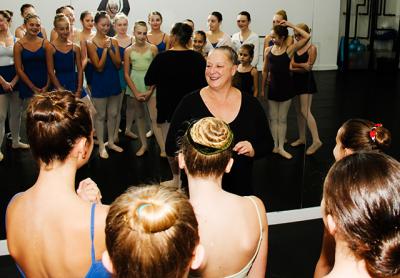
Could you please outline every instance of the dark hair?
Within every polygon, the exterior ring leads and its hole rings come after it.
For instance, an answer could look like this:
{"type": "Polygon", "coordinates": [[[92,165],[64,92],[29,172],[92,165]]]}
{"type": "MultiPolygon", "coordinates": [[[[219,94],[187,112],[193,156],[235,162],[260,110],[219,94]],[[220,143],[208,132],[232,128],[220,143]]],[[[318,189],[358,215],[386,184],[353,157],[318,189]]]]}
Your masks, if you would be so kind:
{"type": "Polygon", "coordinates": [[[110,18],[106,11],[97,11],[94,18],[94,22],[97,24],[100,20],[100,19],[107,18],[110,20],[110,18]]]}
{"type": "Polygon", "coordinates": [[[106,226],[105,230],[107,250],[110,256],[115,272],[113,277],[119,278],[132,277],[183,277],[186,272],[193,257],[194,251],[199,242],[198,225],[192,206],[186,196],[174,188],[155,185],[149,186],[132,187],[114,201],[110,207],[106,220],[106,226]]]}
{"type": "Polygon", "coordinates": [[[216,17],[218,21],[218,22],[222,22],[223,18],[221,13],[217,11],[213,11],[211,14],[211,15],[216,17]]]}
{"type": "Polygon", "coordinates": [[[92,14],[90,11],[86,10],[84,11],[80,14],[80,20],[83,21],[86,16],[90,14],[91,16],[92,14]]]}
{"type": "Polygon", "coordinates": [[[40,17],[38,15],[34,14],[28,14],[24,19],[24,24],[28,24],[26,23],[31,19],[35,18],[39,20],[40,20],[40,17]]]}
{"type": "Polygon", "coordinates": [[[344,123],[341,127],[341,131],[339,134],[338,138],[344,148],[350,149],[354,151],[358,151],[362,150],[367,151],[377,150],[379,151],[386,150],[390,146],[391,142],[391,133],[387,129],[382,126],[375,124],[374,122],[363,119],[350,119],[344,123]],[[370,132],[374,130],[375,134],[375,139],[371,138],[370,132]]]}
{"type": "Polygon", "coordinates": [[[145,27],[147,28],[147,26],[146,22],[142,21],[138,21],[134,23],[134,25],[133,29],[135,30],[138,26],[145,27]]]}
{"type": "Polygon", "coordinates": [[[21,15],[23,14],[26,9],[30,8],[34,8],[35,7],[31,4],[23,4],[20,9],[21,15]]]}
{"type": "Polygon", "coordinates": [[[193,33],[193,29],[188,24],[180,22],[176,23],[175,24],[171,30],[171,35],[175,36],[176,38],[182,46],[186,46],[189,42],[191,38],[193,33]]]}
{"type": "Polygon", "coordinates": [[[238,15],[241,15],[246,16],[248,21],[250,22],[251,21],[251,17],[249,12],[245,11],[241,11],[238,15]]]}
{"type": "Polygon", "coordinates": [[[345,157],[334,164],[325,179],[323,197],[325,210],[324,214],[332,216],[336,224],[338,236],[344,240],[357,259],[365,260],[367,270],[372,277],[394,277],[400,273],[400,163],[394,159],[384,154],[375,152],[359,152],[345,157]]]}
{"type": "Polygon", "coordinates": [[[288,31],[287,27],[280,25],[274,25],[272,29],[276,35],[280,38],[282,38],[282,37],[286,39],[288,36],[288,31]]]}
{"type": "Polygon", "coordinates": [[[248,51],[249,54],[253,59],[254,55],[254,48],[256,47],[252,44],[244,44],[239,48],[242,49],[242,48],[248,51]]]}
{"type": "Polygon", "coordinates": [[[233,134],[228,125],[221,120],[213,117],[208,117],[200,119],[196,122],[191,124],[185,134],[181,139],[180,146],[180,150],[183,154],[187,170],[190,175],[198,177],[206,177],[210,176],[219,177],[223,175],[229,161],[232,156],[233,141],[233,134]]]}
{"type": "Polygon", "coordinates": [[[34,158],[42,162],[47,165],[55,160],[64,161],[68,156],[78,138],[86,138],[91,142],[92,123],[88,107],[74,96],[70,91],[54,91],[34,95],[27,110],[27,136],[34,158]]]}
{"type": "Polygon", "coordinates": [[[5,18],[8,23],[10,23],[12,19],[13,13],[12,11],[8,10],[0,10],[0,15],[1,15],[5,18]]]}
{"type": "Polygon", "coordinates": [[[58,14],[63,13],[64,9],[68,6],[62,6],[56,9],[56,14],[58,14]]]}
{"type": "Polygon", "coordinates": [[[194,24],[194,21],[190,19],[185,19],[184,21],[190,22],[194,24]]]}
{"type": "Polygon", "coordinates": [[[67,5],[64,7],[67,7],[74,11],[75,10],[73,6],[71,5],[67,5]]]}
{"type": "Polygon", "coordinates": [[[232,63],[234,65],[238,65],[239,63],[238,59],[238,55],[236,51],[231,47],[226,45],[218,47],[215,49],[211,51],[221,50],[219,51],[224,51],[227,55],[229,59],[232,63]]]}
{"type": "Polygon", "coordinates": [[[195,30],[195,36],[197,34],[201,35],[204,41],[205,43],[207,39],[206,37],[206,33],[205,32],[201,30],[197,30],[196,32],[195,30]]]}
{"type": "Polygon", "coordinates": [[[163,18],[160,12],[156,11],[151,11],[153,12],[150,12],[148,16],[148,21],[152,15],[156,15],[160,17],[161,21],[163,21],[163,18]]]}

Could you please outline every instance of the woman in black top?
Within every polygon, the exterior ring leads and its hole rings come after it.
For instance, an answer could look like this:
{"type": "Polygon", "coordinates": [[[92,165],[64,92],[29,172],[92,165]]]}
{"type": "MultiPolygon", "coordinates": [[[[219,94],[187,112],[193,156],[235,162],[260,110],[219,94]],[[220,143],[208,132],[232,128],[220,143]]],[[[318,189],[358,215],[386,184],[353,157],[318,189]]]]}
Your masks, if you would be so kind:
{"type": "MultiPolygon", "coordinates": [[[[145,77],[145,82],[146,86],[156,85],[156,92],[157,122],[160,126],[163,134],[163,138],[166,138],[172,116],[177,106],[184,96],[193,91],[201,88],[207,85],[204,74],[206,64],[205,60],[201,54],[187,48],[188,43],[192,36],[193,30],[189,25],[182,23],[176,23],[171,31],[171,39],[173,43],[173,47],[166,51],[158,54],[151,63],[145,77]]],[[[173,159],[169,159],[175,183],[179,181],[179,169],[173,159]]]]}
{"type": "Polygon", "coordinates": [[[273,143],[265,113],[261,106],[255,98],[247,94],[240,91],[232,86],[232,78],[236,71],[237,67],[237,54],[231,47],[223,46],[212,51],[207,58],[207,62],[206,77],[208,86],[185,96],[175,111],[168,134],[166,142],[166,149],[167,155],[172,156],[176,154],[179,139],[187,128],[186,124],[192,120],[199,119],[204,117],[213,116],[221,119],[228,123],[233,132],[235,145],[234,150],[234,163],[230,173],[224,175],[223,182],[223,188],[228,191],[240,195],[251,195],[252,167],[254,159],[264,156],[271,151],[273,147],[273,143]]]}

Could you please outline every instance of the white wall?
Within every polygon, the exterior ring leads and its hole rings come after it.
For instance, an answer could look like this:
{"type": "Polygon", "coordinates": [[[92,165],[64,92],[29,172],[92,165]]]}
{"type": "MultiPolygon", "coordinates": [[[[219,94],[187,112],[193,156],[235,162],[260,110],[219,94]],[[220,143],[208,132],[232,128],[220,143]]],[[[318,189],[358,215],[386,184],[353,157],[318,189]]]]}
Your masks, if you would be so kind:
{"type": "MultiPolygon", "coordinates": [[[[193,1],[181,0],[131,0],[131,10],[129,16],[130,21],[145,20],[149,12],[153,10],[160,11],[164,18],[163,30],[167,32],[175,22],[190,18],[195,21],[195,28],[207,30],[207,15],[214,10],[222,12],[224,18],[222,29],[229,34],[237,32],[236,21],[237,13],[243,10],[249,11],[252,17],[252,30],[261,35],[267,34],[271,28],[273,13],[280,9],[285,9],[289,16],[289,20],[294,23],[305,22],[313,29],[313,42],[318,46],[319,54],[315,69],[335,69],[338,43],[340,2],[336,0],[249,0],[245,1],[237,0],[224,0],[220,1],[204,0],[193,1]]],[[[74,5],[77,19],[82,10],[96,10],[99,0],[95,1],[91,0],[81,1],[74,0],[68,1],[54,0],[50,1],[40,0],[14,0],[1,3],[2,9],[6,8],[12,10],[16,13],[14,20],[14,27],[19,25],[22,20],[18,15],[21,4],[29,2],[35,6],[47,30],[51,29],[53,16],[56,8],[63,5],[69,4],[74,5]]]]}

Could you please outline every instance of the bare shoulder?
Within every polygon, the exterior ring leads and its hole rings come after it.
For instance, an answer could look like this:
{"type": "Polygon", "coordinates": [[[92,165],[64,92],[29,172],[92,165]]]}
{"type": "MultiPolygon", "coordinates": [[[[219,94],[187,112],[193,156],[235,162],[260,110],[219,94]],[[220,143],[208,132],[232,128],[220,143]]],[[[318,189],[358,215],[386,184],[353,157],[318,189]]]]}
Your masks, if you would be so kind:
{"type": "Polygon", "coordinates": [[[248,196],[247,199],[250,198],[256,205],[260,214],[261,220],[263,222],[263,226],[267,225],[267,219],[265,206],[262,200],[259,198],[255,196],[248,196]]]}
{"type": "Polygon", "coordinates": [[[153,55],[154,56],[158,54],[158,50],[156,46],[152,44],[148,43],[151,51],[153,55]]]}
{"type": "Polygon", "coordinates": [[[76,54],[76,52],[80,52],[81,50],[81,48],[78,44],[74,43],[73,44],[73,50],[76,54]]]}
{"type": "Polygon", "coordinates": [[[253,76],[259,73],[258,72],[258,71],[256,67],[253,67],[251,71],[251,73],[253,76]]]}

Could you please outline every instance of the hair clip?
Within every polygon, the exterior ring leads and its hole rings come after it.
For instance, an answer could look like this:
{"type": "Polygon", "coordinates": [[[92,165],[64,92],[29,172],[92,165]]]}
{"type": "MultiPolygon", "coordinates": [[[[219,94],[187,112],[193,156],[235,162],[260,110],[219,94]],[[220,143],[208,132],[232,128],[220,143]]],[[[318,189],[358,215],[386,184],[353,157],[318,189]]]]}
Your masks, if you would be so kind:
{"type": "Polygon", "coordinates": [[[381,127],[384,126],[380,123],[378,123],[374,125],[371,129],[369,133],[371,139],[374,143],[376,140],[376,129],[377,127],[381,127]]]}
{"type": "Polygon", "coordinates": [[[149,203],[145,203],[141,205],[137,208],[137,213],[140,218],[141,216],[142,210],[146,207],[151,206],[153,205],[149,203]]]}

